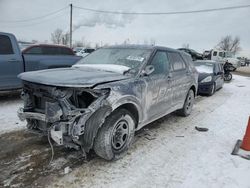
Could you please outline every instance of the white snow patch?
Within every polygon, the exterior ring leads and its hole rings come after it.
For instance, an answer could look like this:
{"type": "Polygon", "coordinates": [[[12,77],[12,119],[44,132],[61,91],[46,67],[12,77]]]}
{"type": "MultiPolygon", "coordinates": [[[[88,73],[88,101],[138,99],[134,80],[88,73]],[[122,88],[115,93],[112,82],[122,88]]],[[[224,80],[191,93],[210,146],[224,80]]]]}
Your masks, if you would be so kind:
{"type": "Polygon", "coordinates": [[[14,130],[22,129],[25,127],[26,123],[27,122],[21,122],[17,116],[17,112],[18,108],[23,106],[23,101],[19,98],[21,97],[13,96],[10,97],[6,96],[1,96],[0,101],[0,134],[14,130]]]}
{"type": "Polygon", "coordinates": [[[210,97],[197,97],[196,103],[192,114],[186,118],[182,118],[172,114],[156,122],[148,129],[135,137],[135,142],[127,155],[123,159],[113,162],[106,162],[97,158],[83,165],[69,174],[61,178],[54,179],[51,187],[55,186],[92,187],[160,187],[169,187],[177,188],[181,187],[200,188],[220,187],[250,188],[249,176],[250,172],[250,162],[237,156],[230,155],[237,139],[242,139],[244,134],[250,112],[250,82],[249,78],[239,76],[235,76],[231,83],[225,84],[223,88],[210,97]],[[206,127],[210,130],[207,132],[199,132],[195,130],[195,126],[206,127]],[[145,135],[152,135],[155,139],[147,140],[145,135]],[[239,87],[236,85],[243,85],[246,87],[239,87]]]}
{"type": "Polygon", "coordinates": [[[71,67],[84,68],[92,68],[94,69],[107,71],[114,72],[122,74],[126,71],[130,69],[129,67],[121,65],[107,64],[76,64],[71,67]]]}

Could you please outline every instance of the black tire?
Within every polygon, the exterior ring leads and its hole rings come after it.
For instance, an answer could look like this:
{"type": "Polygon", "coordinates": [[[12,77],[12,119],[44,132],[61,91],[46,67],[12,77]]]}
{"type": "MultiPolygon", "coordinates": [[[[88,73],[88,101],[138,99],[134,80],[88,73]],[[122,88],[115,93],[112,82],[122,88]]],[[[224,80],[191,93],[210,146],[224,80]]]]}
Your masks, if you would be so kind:
{"type": "Polygon", "coordinates": [[[207,95],[211,96],[215,93],[216,89],[216,86],[214,82],[211,90],[209,94],[207,95]]]}
{"type": "Polygon", "coordinates": [[[136,121],[132,114],[127,110],[125,109],[120,109],[116,110],[108,116],[102,126],[98,132],[97,136],[94,143],[94,150],[96,154],[102,158],[110,161],[111,160],[116,160],[122,158],[126,153],[132,142],[134,137],[135,127],[136,121]]]}
{"type": "Polygon", "coordinates": [[[192,109],[194,102],[194,91],[191,89],[190,89],[186,97],[185,102],[182,109],[181,109],[177,111],[178,115],[185,117],[190,115],[192,111],[192,109]]]}
{"type": "Polygon", "coordinates": [[[230,72],[226,74],[224,74],[224,81],[231,81],[232,79],[232,74],[230,72]]]}

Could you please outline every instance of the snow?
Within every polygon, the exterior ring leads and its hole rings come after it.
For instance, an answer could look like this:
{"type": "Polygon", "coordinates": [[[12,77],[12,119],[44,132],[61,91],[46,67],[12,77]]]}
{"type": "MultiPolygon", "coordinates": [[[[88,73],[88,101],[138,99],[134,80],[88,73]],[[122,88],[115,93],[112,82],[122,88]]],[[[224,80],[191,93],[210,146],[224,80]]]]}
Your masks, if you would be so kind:
{"type": "Polygon", "coordinates": [[[22,107],[23,103],[19,96],[20,95],[14,95],[12,96],[1,96],[0,99],[0,133],[3,133],[8,132],[14,130],[22,129],[24,128],[26,124],[25,122],[21,122],[17,116],[17,111],[19,107],[22,107]]]}
{"type": "MultiPolygon", "coordinates": [[[[135,140],[127,155],[123,158],[114,162],[107,162],[97,157],[82,165],[72,169],[72,172],[63,176],[54,177],[52,181],[47,183],[52,187],[142,187],[205,188],[228,188],[250,188],[250,183],[249,179],[250,171],[250,161],[237,156],[230,155],[237,140],[243,138],[250,113],[250,78],[234,75],[233,80],[229,83],[225,83],[223,88],[210,97],[197,97],[196,101],[192,114],[188,117],[184,118],[171,114],[147,126],[136,134],[135,140]],[[208,128],[208,132],[199,132],[195,130],[195,126],[208,128]]],[[[0,104],[0,121],[1,119],[0,131],[4,132],[19,128],[23,128],[25,124],[20,122],[16,116],[16,111],[22,104],[21,100],[17,98],[12,98],[5,100],[1,97],[0,104]]]]}
{"type": "Polygon", "coordinates": [[[203,73],[213,73],[213,64],[207,64],[205,65],[195,65],[196,68],[198,72],[203,73]]]}
{"type": "Polygon", "coordinates": [[[121,65],[109,64],[76,64],[71,67],[82,68],[91,68],[101,70],[114,72],[122,74],[126,71],[128,71],[130,68],[126,66],[121,65]]]}
{"type": "Polygon", "coordinates": [[[122,159],[115,162],[107,162],[101,159],[97,158],[72,171],[71,173],[60,178],[54,179],[51,186],[96,187],[171,187],[209,188],[214,187],[250,188],[249,176],[250,172],[250,164],[248,160],[230,154],[237,140],[243,138],[244,133],[250,112],[250,79],[239,76],[235,76],[231,83],[224,84],[224,88],[215,93],[212,97],[198,97],[192,115],[186,118],[179,117],[172,114],[152,124],[136,136],[135,142],[127,155],[122,159]],[[195,126],[210,128],[208,132],[199,132],[194,129],[195,126]],[[151,139],[147,139],[148,135],[151,139]]]}

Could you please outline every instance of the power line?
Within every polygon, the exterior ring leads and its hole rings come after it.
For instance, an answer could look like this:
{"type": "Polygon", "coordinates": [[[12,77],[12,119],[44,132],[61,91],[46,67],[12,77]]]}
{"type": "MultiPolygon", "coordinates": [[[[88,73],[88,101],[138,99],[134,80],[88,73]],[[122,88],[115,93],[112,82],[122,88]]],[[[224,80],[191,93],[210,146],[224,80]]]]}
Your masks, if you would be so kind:
{"type": "Polygon", "coordinates": [[[250,5],[241,5],[237,6],[233,6],[217,8],[205,9],[195,10],[185,11],[181,11],[163,12],[127,12],[117,11],[103,10],[93,9],[84,7],[72,6],[75,8],[87,11],[99,13],[114,14],[119,14],[136,15],[166,15],[183,14],[189,14],[196,13],[209,12],[220,11],[236,9],[249,8],[250,8],[250,5]]]}
{"type": "Polygon", "coordinates": [[[55,11],[48,13],[48,14],[33,18],[21,20],[0,20],[0,22],[5,23],[13,23],[24,22],[28,22],[41,19],[54,15],[66,9],[67,8],[69,8],[67,7],[69,6],[65,7],[55,11]]]}
{"type": "MultiPolygon", "coordinates": [[[[19,22],[21,23],[17,23],[14,25],[3,25],[9,28],[18,28],[29,27],[42,24],[47,23],[53,21],[58,21],[54,19],[56,19],[62,16],[63,15],[59,14],[57,15],[53,15],[52,17],[46,18],[43,20],[36,21],[31,23],[23,23],[19,22]]],[[[4,24],[6,24],[5,22],[4,24]]]]}

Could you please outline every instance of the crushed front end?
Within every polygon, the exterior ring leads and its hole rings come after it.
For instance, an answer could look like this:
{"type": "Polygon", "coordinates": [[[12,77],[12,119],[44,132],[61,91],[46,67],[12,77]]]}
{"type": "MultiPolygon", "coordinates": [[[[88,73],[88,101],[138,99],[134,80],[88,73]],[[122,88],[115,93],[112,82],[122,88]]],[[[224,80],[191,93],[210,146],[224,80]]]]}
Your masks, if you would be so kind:
{"type": "Polygon", "coordinates": [[[35,131],[45,135],[49,135],[58,145],[63,145],[67,147],[78,149],[82,148],[87,152],[92,148],[94,140],[99,128],[107,116],[111,113],[112,109],[106,99],[109,94],[109,89],[98,90],[86,88],[72,88],[49,86],[31,83],[29,82],[24,82],[23,92],[22,92],[21,96],[24,101],[24,107],[19,109],[18,114],[19,118],[23,121],[26,120],[28,129],[35,131]]]}

